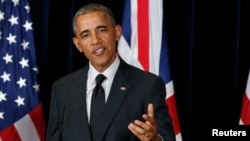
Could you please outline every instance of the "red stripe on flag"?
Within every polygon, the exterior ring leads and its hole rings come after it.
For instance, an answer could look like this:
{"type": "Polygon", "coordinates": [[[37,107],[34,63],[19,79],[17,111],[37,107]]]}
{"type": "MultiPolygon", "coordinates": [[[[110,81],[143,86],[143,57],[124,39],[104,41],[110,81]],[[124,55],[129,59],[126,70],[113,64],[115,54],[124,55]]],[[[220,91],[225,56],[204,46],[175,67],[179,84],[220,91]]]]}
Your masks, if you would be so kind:
{"type": "Polygon", "coordinates": [[[247,93],[245,93],[243,99],[242,108],[241,115],[241,119],[243,123],[244,124],[248,124],[249,126],[250,122],[250,101],[247,96],[247,93]]]}
{"type": "Polygon", "coordinates": [[[137,22],[138,20],[138,59],[141,64],[142,64],[143,68],[145,71],[149,71],[149,11],[149,4],[148,0],[138,0],[138,13],[137,13],[138,18],[137,22]]]}
{"type": "Polygon", "coordinates": [[[0,133],[0,140],[3,141],[21,141],[19,134],[18,135],[17,131],[14,126],[9,126],[9,127],[5,129],[1,132],[0,133]]]}
{"type": "Polygon", "coordinates": [[[175,95],[173,95],[171,96],[166,99],[165,100],[165,101],[169,108],[169,111],[168,111],[171,116],[174,129],[175,135],[179,133],[180,133],[180,127],[178,119],[177,109],[175,105],[176,105],[175,95]]]}
{"type": "Polygon", "coordinates": [[[45,139],[45,122],[43,113],[42,104],[39,104],[38,106],[33,109],[30,113],[30,116],[32,120],[34,125],[35,125],[36,129],[41,141],[44,141],[45,139]]]}

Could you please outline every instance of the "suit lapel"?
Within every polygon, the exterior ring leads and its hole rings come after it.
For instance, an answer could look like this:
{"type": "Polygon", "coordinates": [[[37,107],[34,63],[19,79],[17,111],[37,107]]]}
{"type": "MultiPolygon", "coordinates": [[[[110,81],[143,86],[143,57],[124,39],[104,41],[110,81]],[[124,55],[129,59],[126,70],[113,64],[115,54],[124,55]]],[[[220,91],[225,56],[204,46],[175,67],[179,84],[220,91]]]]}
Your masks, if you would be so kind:
{"type": "Polygon", "coordinates": [[[125,63],[121,61],[120,65],[116,74],[113,82],[112,85],[108,99],[108,100],[105,106],[105,109],[103,117],[101,124],[98,140],[101,140],[113,119],[119,110],[125,99],[130,88],[131,88],[132,84],[128,82],[128,78],[132,77],[131,76],[131,73],[127,72],[128,68],[126,64],[125,63]]]}
{"type": "Polygon", "coordinates": [[[75,78],[76,85],[73,87],[72,88],[74,92],[77,96],[75,96],[75,102],[79,102],[79,107],[78,107],[80,110],[78,116],[82,117],[83,118],[82,121],[83,124],[82,129],[79,130],[79,134],[84,135],[84,139],[91,141],[92,140],[91,137],[87,115],[86,100],[86,92],[87,80],[88,66],[83,69],[83,71],[79,74],[81,75],[76,75],[75,78]],[[81,111],[83,112],[80,112],[81,111]]]}

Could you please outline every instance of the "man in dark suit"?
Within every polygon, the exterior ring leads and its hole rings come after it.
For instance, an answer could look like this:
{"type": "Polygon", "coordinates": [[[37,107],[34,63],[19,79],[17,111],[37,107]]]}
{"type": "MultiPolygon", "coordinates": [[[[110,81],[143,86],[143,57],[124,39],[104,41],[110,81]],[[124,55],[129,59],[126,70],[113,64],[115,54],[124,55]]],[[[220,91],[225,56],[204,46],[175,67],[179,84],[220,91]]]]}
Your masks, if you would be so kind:
{"type": "Polygon", "coordinates": [[[53,83],[50,107],[49,118],[46,140],[51,141],[61,140],[66,141],[157,141],[175,141],[175,136],[172,125],[172,122],[168,112],[168,108],[165,102],[165,84],[161,78],[151,73],[143,71],[128,64],[121,59],[117,53],[117,41],[120,39],[122,32],[121,26],[116,24],[112,13],[108,8],[98,4],[88,4],[78,10],[73,20],[73,30],[75,35],[73,42],[79,51],[85,55],[89,60],[89,64],[83,68],[64,77],[53,83]],[[96,84],[95,79],[98,74],[103,74],[106,78],[101,84],[104,90],[105,100],[104,106],[98,109],[103,109],[100,116],[95,117],[91,117],[92,109],[92,93],[96,84]],[[98,122],[97,129],[94,129],[91,122],[98,122]]]}

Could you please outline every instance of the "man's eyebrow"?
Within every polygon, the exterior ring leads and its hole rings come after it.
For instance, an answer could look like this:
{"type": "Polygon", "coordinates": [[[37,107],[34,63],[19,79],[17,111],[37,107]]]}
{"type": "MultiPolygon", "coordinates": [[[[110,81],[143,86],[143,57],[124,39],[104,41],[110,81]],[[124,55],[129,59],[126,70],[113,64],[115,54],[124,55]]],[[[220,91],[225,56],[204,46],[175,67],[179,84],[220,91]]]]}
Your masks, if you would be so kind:
{"type": "MultiPolygon", "coordinates": [[[[81,36],[85,33],[89,32],[89,30],[87,29],[82,31],[81,31],[79,35],[81,36]]],[[[96,29],[105,28],[107,28],[107,26],[105,25],[100,25],[96,27],[96,29]]]]}
{"type": "Polygon", "coordinates": [[[103,28],[107,28],[107,26],[105,25],[100,25],[96,27],[98,29],[103,28]]]}

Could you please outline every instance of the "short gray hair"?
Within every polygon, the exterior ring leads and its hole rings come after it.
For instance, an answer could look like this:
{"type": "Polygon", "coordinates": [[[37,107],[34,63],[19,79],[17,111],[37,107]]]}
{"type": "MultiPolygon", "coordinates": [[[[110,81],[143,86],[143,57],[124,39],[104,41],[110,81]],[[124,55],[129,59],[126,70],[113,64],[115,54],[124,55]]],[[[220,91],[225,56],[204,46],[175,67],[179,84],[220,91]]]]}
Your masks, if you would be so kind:
{"type": "Polygon", "coordinates": [[[116,22],[113,14],[111,10],[107,7],[103,5],[94,3],[90,3],[90,4],[85,5],[78,10],[75,15],[73,19],[73,25],[72,23],[73,28],[73,32],[75,33],[76,27],[76,20],[78,16],[79,18],[79,16],[94,12],[99,11],[103,12],[114,26],[116,25],[116,22]]]}

